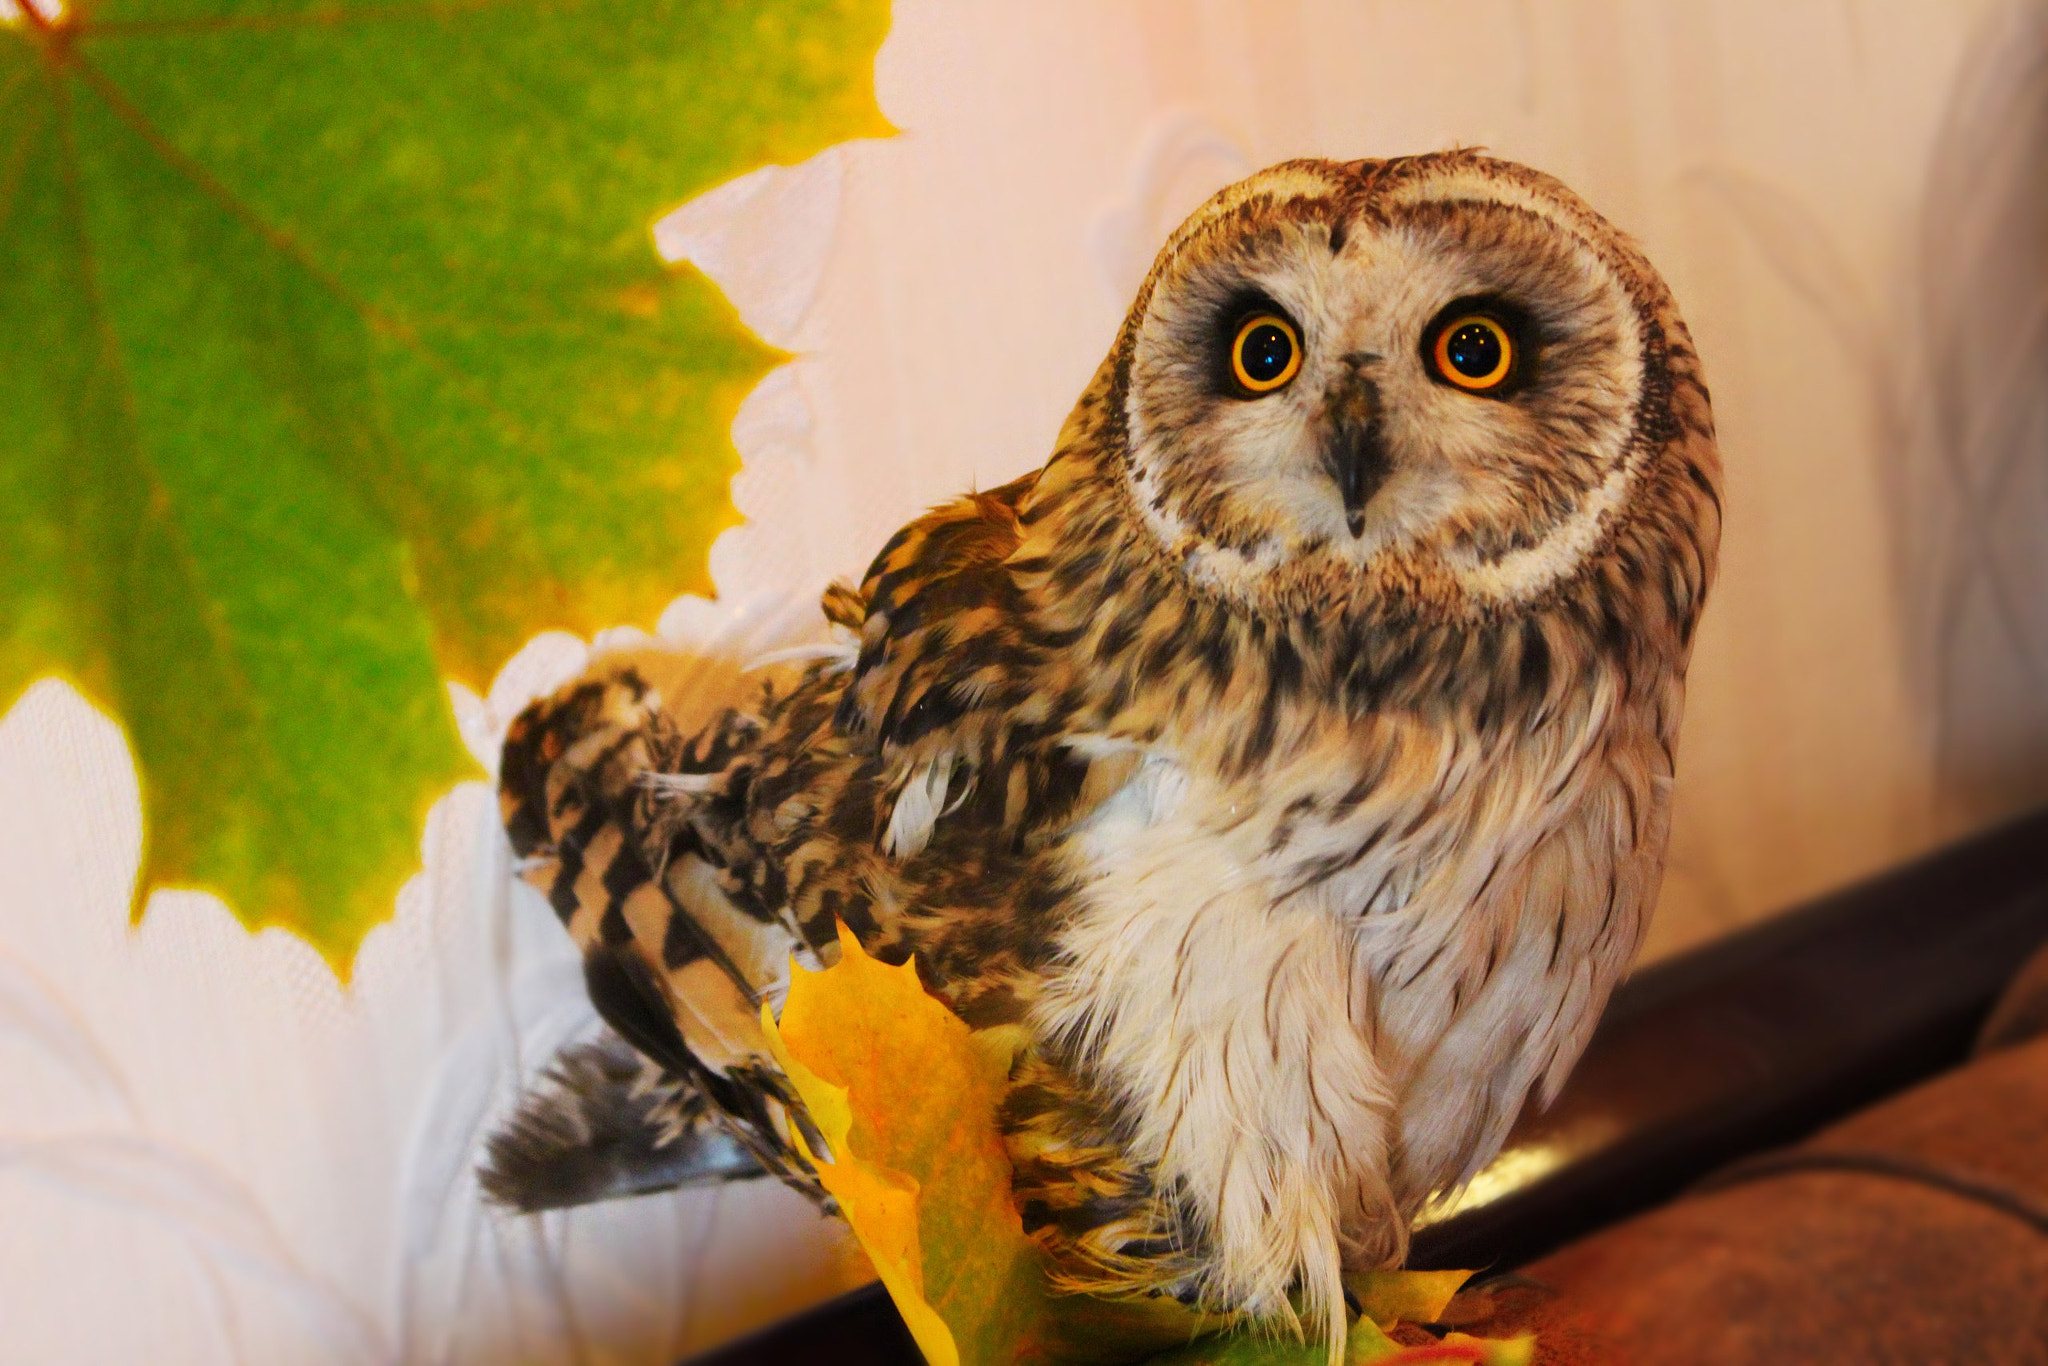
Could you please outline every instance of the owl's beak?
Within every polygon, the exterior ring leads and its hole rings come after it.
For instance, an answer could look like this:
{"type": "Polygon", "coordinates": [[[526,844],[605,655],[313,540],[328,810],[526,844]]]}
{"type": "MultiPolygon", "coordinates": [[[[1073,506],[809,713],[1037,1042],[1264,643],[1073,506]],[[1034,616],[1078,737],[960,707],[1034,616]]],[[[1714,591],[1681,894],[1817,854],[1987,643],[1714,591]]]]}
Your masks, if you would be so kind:
{"type": "Polygon", "coordinates": [[[1366,505],[1391,473],[1383,439],[1378,388],[1373,380],[1354,374],[1329,394],[1326,403],[1329,426],[1324,448],[1324,463],[1337,485],[1343,502],[1348,527],[1354,538],[1362,535],[1366,505]]]}

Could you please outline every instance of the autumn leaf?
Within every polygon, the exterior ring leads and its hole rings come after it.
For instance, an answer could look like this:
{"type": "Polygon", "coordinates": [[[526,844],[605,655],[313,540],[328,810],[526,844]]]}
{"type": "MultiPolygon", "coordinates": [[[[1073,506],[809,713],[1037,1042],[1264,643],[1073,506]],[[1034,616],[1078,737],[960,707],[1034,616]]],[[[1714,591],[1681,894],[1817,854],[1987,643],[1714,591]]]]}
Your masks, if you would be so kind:
{"type": "MultiPolygon", "coordinates": [[[[1118,1300],[1053,1293],[1041,1251],[1026,1237],[1010,1192],[1011,1176],[996,1117],[1021,1031],[973,1031],[921,987],[913,962],[891,967],[869,957],[842,924],[840,962],[820,973],[794,968],[780,1020],[764,1005],[763,1024],[772,1049],[830,1151],[814,1155],[818,1177],[839,1205],[932,1366],[1005,1366],[1014,1362],[1151,1362],[1153,1366],[1326,1366],[1327,1349],[1278,1334],[1271,1325],[1238,1325],[1161,1299],[1118,1300]]],[[[1470,1273],[1382,1271],[1350,1276],[1346,1283],[1367,1313],[1352,1326],[1346,1363],[1468,1362],[1476,1366],[1526,1366],[1526,1348],[1447,1337],[1448,1355],[1416,1356],[1383,1333],[1401,1321],[1434,1321],[1470,1273]]]]}
{"type": "Polygon", "coordinates": [[[1019,1035],[1014,1030],[973,1032],[921,986],[913,964],[891,967],[868,957],[850,932],[840,926],[841,959],[817,974],[796,967],[779,1022],[765,1006],[762,1019],[773,1049],[831,1151],[816,1164],[821,1182],[834,1195],[929,1362],[936,1366],[985,1366],[1024,1361],[1130,1361],[1214,1327],[1216,1323],[1167,1300],[1115,1301],[1053,1294],[1040,1253],[1025,1235],[1010,1193],[1011,1172],[995,1118],[1019,1035]]]}
{"type": "MultiPolygon", "coordinates": [[[[1530,1366],[1534,1351],[1534,1338],[1483,1339],[1451,1331],[1438,1340],[1403,1343],[1389,1335],[1399,1324],[1436,1322],[1457,1290],[1472,1274],[1467,1271],[1419,1272],[1388,1270],[1346,1276],[1346,1283],[1364,1310],[1349,1326],[1344,1363],[1353,1366],[1530,1366]]],[[[1203,1340],[1150,1359],[1145,1366],[1328,1366],[1324,1346],[1302,1342],[1255,1325],[1203,1340]]]]}
{"type": "MultiPolygon", "coordinates": [[[[1347,1366],[1531,1366],[1535,1340],[1530,1337],[1503,1340],[1481,1339],[1452,1331],[1439,1340],[1413,1345],[1398,1343],[1368,1318],[1360,1318],[1351,1326],[1344,1361],[1347,1366]]],[[[1327,1355],[1321,1344],[1308,1344],[1266,1332],[1242,1330],[1151,1358],[1144,1366],[1327,1366],[1327,1355]]]]}
{"type": "Polygon", "coordinates": [[[1419,1323],[1438,1322],[1472,1273],[1466,1270],[1412,1271],[1375,1270],[1348,1273],[1343,1276],[1345,1287],[1359,1307],[1361,1315],[1387,1330],[1402,1322],[1419,1323]]]}
{"type": "Polygon", "coordinates": [[[691,195],[763,163],[796,161],[840,139],[888,132],[873,103],[870,68],[888,18],[883,0],[105,0],[61,10],[50,0],[1,0],[0,133],[0,708],[38,675],[65,675],[123,722],[141,771],[146,848],[136,904],[159,884],[217,890],[248,923],[290,926],[339,964],[392,905],[432,799],[473,769],[456,736],[443,678],[481,684],[537,630],[650,622],[679,591],[704,587],[708,542],[729,522],[730,419],[741,398],[776,361],[701,276],[656,259],[651,223],[691,195]]]}
{"type": "MultiPolygon", "coordinates": [[[[1328,1351],[1321,1342],[1310,1343],[1267,1326],[1252,1326],[1230,1333],[1214,1336],[1150,1358],[1145,1366],[1328,1366],[1328,1351]]],[[[1348,1331],[1344,1366],[1376,1366],[1389,1361],[1399,1362],[1402,1348],[1369,1319],[1359,1318],[1348,1331]]]]}

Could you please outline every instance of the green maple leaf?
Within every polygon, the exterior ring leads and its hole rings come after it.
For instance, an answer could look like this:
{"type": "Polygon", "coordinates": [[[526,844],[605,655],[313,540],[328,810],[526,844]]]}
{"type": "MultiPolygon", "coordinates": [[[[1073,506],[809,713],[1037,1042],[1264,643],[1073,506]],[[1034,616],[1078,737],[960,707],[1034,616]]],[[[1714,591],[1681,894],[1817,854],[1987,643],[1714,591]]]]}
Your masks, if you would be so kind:
{"type": "Polygon", "coordinates": [[[411,870],[426,806],[473,767],[458,743],[442,679],[481,683],[536,630],[647,622],[678,592],[704,586],[708,542],[727,524],[731,413],[778,356],[749,335],[707,281],[656,259],[651,222],[693,194],[763,163],[796,161],[840,139],[888,132],[873,102],[870,69],[887,21],[886,0],[106,0],[58,12],[55,0],[0,0],[0,220],[0,708],[40,674],[66,675],[121,720],[138,759],[145,810],[145,856],[136,905],[158,884],[218,890],[247,922],[287,925],[341,964],[411,870]]]}

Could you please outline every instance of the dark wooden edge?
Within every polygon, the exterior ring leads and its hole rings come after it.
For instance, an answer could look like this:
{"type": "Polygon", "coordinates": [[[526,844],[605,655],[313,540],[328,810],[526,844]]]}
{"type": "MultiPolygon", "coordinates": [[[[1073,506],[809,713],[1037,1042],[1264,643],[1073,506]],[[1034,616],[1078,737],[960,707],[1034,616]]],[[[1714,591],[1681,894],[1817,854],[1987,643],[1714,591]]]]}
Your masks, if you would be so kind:
{"type": "MultiPolygon", "coordinates": [[[[1549,1112],[1525,1114],[1504,1151],[1455,1210],[1417,1231],[1410,1265],[1506,1270],[1669,1197],[1718,1167],[1793,1139],[1961,1061],[2003,984],[2048,937],[2048,811],[2044,809],[1639,974],[1619,989],[1579,1068],[1549,1112]]],[[[914,1366],[920,1357],[880,1286],[869,1285],[696,1359],[696,1366],[776,1366],[787,1361],[828,1360],[848,1366],[914,1366]]]]}
{"type": "Polygon", "coordinates": [[[924,1359],[886,1292],[878,1282],[858,1288],[686,1362],[683,1366],[788,1366],[792,1363],[829,1363],[833,1366],[920,1366],[924,1359]]]}

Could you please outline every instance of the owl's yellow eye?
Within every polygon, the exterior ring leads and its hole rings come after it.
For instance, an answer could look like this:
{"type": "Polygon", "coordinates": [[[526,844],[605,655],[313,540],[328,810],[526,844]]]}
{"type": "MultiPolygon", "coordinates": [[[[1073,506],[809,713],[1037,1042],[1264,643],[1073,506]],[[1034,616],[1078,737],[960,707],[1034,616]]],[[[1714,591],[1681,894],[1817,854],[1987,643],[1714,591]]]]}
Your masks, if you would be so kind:
{"type": "Polygon", "coordinates": [[[1478,312],[1452,318],[1439,328],[1430,355],[1438,376],[1449,383],[1470,392],[1486,392],[1500,387],[1512,373],[1516,360],[1516,346],[1507,328],[1495,318],[1478,312]]]}
{"type": "Polygon", "coordinates": [[[1243,389],[1255,396],[1279,390],[1294,378],[1300,367],[1302,355],[1298,334],[1292,324],[1276,313],[1260,313],[1247,318],[1237,330],[1230,352],[1233,377],[1243,389]]]}

